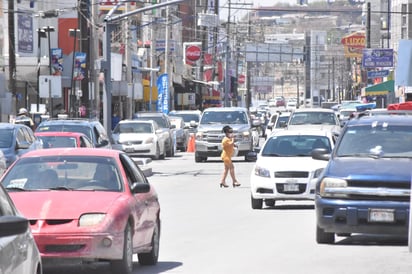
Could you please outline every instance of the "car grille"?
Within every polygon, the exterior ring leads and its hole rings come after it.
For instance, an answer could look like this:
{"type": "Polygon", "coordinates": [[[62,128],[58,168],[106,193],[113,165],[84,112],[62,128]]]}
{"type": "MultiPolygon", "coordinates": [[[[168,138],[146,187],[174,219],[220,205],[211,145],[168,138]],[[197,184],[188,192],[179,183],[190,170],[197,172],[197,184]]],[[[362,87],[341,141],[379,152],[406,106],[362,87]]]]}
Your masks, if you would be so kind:
{"type": "Polygon", "coordinates": [[[142,144],[142,141],[140,140],[136,141],[125,141],[119,142],[119,144],[128,145],[134,145],[132,144],[137,145],[142,144]]]}
{"type": "Polygon", "coordinates": [[[65,252],[67,253],[72,252],[76,252],[84,248],[86,246],[84,245],[46,245],[45,247],[45,251],[49,253],[56,253],[65,252]]]}
{"type": "Polygon", "coordinates": [[[280,172],[275,172],[274,175],[275,178],[306,178],[309,176],[309,172],[301,171],[278,171],[280,172]]]}
{"type": "Polygon", "coordinates": [[[376,181],[352,180],[348,180],[348,187],[352,188],[354,191],[347,193],[347,197],[350,199],[361,200],[373,200],[396,201],[403,201],[407,202],[410,201],[410,195],[405,195],[410,189],[410,182],[398,182],[376,181]],[[358,193],[356,190],[357,188],[362,189],[370,189],[370,191],[366,191],[363,193],[358,193]],[[399,193],[398,195],[394,194],[389,195],[385,195],[388,191],[399,193]]]}

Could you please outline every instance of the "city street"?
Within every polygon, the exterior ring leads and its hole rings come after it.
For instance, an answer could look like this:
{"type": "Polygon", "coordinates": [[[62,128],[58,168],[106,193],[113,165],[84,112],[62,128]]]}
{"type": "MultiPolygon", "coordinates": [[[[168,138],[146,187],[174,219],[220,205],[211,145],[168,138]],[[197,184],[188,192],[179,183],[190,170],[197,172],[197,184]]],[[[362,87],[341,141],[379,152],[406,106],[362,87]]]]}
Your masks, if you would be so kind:
{"type": "MultiPolygon", "coordinates": [[[[382,238],[355,236],[348,238],[338,238],[335,245],[318,245],[315,241],[315,215],[312,201],[291,201],[277,202],[276,207],[257,210],[251,210],[248,178],[254,163],[244,162],[242,158],[236,158],[235,166],[238,179],[243,185],[238,188],[218,188],[223,165],[219,158],[211,158],[205,163],[195,163],[193,153],[179,153],[175,157],[151,162],[154,174],[148,179],[158,191],[161,207],[162,226],[159,263],[155,266],[140,266],[135,258],[134,273],[145,274],[161,273],[200,274],[214,273],[218,274],[233,273],[314,273],[319,274],[328,273],[410,273],[412,268],[412,255],[408,250],[407,239],[382,238]]],[[[75,274],[109,274],[108,264],[100,264],[80,267],[60,267],[46,268],[45,273],[75,274]]],[[[231,180],[226,181],[231,185],[231,180]]]]}

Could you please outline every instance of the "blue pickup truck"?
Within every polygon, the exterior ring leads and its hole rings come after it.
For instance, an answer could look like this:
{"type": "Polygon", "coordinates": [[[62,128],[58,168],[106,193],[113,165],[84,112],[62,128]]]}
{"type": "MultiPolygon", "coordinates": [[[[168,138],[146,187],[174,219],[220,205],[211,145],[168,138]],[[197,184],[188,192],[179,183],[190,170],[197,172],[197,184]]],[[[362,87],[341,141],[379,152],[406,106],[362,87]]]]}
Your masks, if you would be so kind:
{"type": "Polygon", "coordinates": [[[379,115],[355,118],[347,122],[331,154],[321,149],[313,150],[312,158],[318,159],[329,160],[317,182],[315,197],[316,219],[316,242],[322,244],[330,244],[335,242],[335,235],[344,236],[349,236],[354,233],[403,236],[408,237],[412,159],[412,117],[404,115],[379,115]]]}

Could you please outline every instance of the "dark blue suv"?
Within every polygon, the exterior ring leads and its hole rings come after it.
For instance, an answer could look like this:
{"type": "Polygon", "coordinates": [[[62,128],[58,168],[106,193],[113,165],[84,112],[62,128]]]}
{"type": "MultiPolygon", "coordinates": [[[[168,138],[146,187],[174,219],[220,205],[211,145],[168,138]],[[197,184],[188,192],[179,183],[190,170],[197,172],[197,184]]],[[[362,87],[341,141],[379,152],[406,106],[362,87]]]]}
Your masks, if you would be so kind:
{"type": "Polygon", "coordinates": [[[340,236],[349,236],[353,233],[403,236],[407,237],[408,233],[411,182],[412,158],[412,117],[401,115],[367,116],[353,119],[347,122],[331,154],[321,149],[313,150],[312,158],[330,160],[320,176],[316,186],[315,204],[316,216],[316,242],[321,243],[334,243],[336,234],[340,236]]]}

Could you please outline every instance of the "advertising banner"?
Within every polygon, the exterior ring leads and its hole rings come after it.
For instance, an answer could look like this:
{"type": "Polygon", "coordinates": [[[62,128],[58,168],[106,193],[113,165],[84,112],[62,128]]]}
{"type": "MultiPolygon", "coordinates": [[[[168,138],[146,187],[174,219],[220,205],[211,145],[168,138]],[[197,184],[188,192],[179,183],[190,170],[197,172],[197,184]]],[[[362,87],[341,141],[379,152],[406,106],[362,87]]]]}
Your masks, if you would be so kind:
{"type": "Polygon", "coordinates": [[[33,53],[33,18],[31,14],[25,13],[22,13],[18,14],[18,51],[20,53],[29,53],[29,54],[33,53]]]}
{"type": "Polygon", "coordinates": [[[168,108],[169,104],[169,97],[168,99],[169,93],[169,87],[168,74],[163,74],[158,77],[157,81],[158,97],[157,107],[157,111],[160,111],[166,114],[168,114],[169,110],[168,108]]]}
{"type": "Polygon", "coordinates": [[[376,49],[365,48],[363,51],[362,62],[362,66],[365,68],[388,67],[393,67],[393,49],[376,49]]]}
{"type": "Polygon", "coordinates": [[[51,61],[52,71],[52,75],[61,75],[63,71],[63,52],[61,48],[52,48],[51,51],[52,57],[51,61]]]}
{"type": "Polygon", "coordinates": [[[76,52],[75,54],[75,58],[73,74],[73,80],[81,80],[85,78],[86,60],[86,53],[80,52],[76,52]]]}

